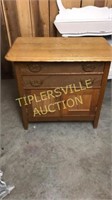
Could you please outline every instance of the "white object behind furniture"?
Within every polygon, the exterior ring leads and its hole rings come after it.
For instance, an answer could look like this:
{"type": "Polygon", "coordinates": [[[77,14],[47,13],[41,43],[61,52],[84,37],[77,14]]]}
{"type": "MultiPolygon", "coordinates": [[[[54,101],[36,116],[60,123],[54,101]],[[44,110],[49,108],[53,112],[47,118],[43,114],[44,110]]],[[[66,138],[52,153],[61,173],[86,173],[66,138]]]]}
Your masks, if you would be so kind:
{"type": "Polygon", "coordinates": [[[54,23],[59,32],[64,36],[75,36],[92,35],[90,36],[98,35],[102,36],[103,35],[111,35],[112,33],[112,8],[103,7],[101,8],[94,6],[87,6],[80,8],[65,9],[63,5],[62,4],[61,0],[57,0],[57,4],[59,9],[59,13],[56,17],[54,23]]]}

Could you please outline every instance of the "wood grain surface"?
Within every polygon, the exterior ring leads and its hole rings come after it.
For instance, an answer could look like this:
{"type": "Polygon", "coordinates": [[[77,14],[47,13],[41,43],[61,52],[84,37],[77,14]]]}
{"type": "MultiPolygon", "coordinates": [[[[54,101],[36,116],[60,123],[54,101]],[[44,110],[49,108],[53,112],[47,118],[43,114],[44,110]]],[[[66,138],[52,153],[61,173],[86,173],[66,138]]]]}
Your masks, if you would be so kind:
{"type": "Polygon", "coordinates": [[[79,38],[69,38],[49,37],[22,37],[18,38],[17,38],[14,44],[7,54],[6,57],[7,60],[16,62],[17,61],[32,61],[36,62],[36,61],[40,62],[51,61],[49,62],[58,61],[66,61],[70,62],[77,61],[111,61],[112,59],[112,49],[105,39],[101,37],[89,37],[83,38],[85,37],[79,38]]]}

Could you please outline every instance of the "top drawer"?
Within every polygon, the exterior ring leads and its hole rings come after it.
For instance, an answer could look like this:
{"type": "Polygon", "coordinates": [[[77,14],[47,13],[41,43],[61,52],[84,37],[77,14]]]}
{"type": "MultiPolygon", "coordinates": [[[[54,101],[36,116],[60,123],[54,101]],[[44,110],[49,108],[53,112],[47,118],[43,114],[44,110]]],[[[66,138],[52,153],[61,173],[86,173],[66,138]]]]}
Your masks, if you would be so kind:
{"type": "Polygon", "coordinates": [[[59,74],[83,74],[81,73],[88,74],[93,74],[97,73],[102,74],[104,69],[104,63],[102,62],[77,62],[69,63],[71,62],[57,63],[52,62],[54,63],[49,63],[43,62],[39,63],[33,62],[35,63],[27,62],[29,63],[24,62],[26,63],[18,63],[16,64],[20,69],[22,75],[38,75],[59,74]]]}

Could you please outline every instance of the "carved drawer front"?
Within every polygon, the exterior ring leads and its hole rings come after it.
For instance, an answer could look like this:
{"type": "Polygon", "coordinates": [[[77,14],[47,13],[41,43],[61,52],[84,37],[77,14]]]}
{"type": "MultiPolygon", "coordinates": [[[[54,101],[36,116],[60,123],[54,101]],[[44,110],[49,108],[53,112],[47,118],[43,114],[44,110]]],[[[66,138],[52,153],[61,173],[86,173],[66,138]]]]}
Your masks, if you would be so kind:
{"type": "Polygon", "coordinates": [[[51,75],[53,76],[48,75],[50,76],[23,76],[23,82],[24,88],[29,89],[47,88],[61,87],[65,87],[66,85],[75,84],[75,87],[86,87],[88,81],[90,82],[90,86],[93,87],[100,87],[102,79],[102,75],[75,75],[77,76],[73,75],[69,76],[65,75],[55,76],[51,75]]]}
{"type": "Polygon", "coordinates": [[[103,72],[104,68],[104,63],[100,62],[82,62],[81,65],[82,72],[88,73],[95,72],[103,72]]]}
{"type": "Polygon", "coordinates": [[[77,63],[79,62],[71,63],[57,63],[59,62],[51,63],[37,63],[33,62],[35,63],[21,63],[19,64],[22,75],[30,75],[47,74],[61,74],[59,73],[66,74],[70,73],[68,74],[87,73],[94,73],[96,72],[103,73],[104,65],[104,63],[100,62],[87,62],[77,63]]]}
{"type": "Polygon", "coordinates": [[[79,114],[84,115],[95,115],[96,110],[97,108],[97,104],[100,92],[100,89],[87,89],[84,91],[77,92],[73,94],[71,94],[69,93],[65,95],[64,94],[62,98],[64,101],[65,105],[65,109],[62,110],[63,115],[81,115],[79,114]]]}

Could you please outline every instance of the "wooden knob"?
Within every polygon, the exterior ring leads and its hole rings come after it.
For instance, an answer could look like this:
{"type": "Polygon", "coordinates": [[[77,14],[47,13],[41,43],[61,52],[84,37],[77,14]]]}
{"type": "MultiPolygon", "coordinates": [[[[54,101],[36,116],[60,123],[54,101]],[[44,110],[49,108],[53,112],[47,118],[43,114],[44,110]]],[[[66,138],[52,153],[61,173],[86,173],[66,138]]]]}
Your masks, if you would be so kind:
{"type": "Polygon", "coordinates": [[[34,81],[30,81],[31,86],[35,87],[39,87],[40,86],[43,84],[43,81],[36,80],[34,81]]]}
{"type": "Polygon", "coordinates": [[[93,72],[96,67],[94,63],[83,63],[82,66],[83,71],[88,72],[93,72]]]}
{"type": "Polygon", "coordinates": [[[41,70],[41,66],[38,64],[30,64],[27,66],[29,70],[30,71],[34,73],[39,72],[41,70]]]}
{"type": "MultiPolygon", "coordinates": [[[[86,87],[86,80],[80,80],[81,84],[81,85],[86,87]]],[[[91,80],[91,85],[93,85],[95,81],[95,79],[91,80]]]]}

